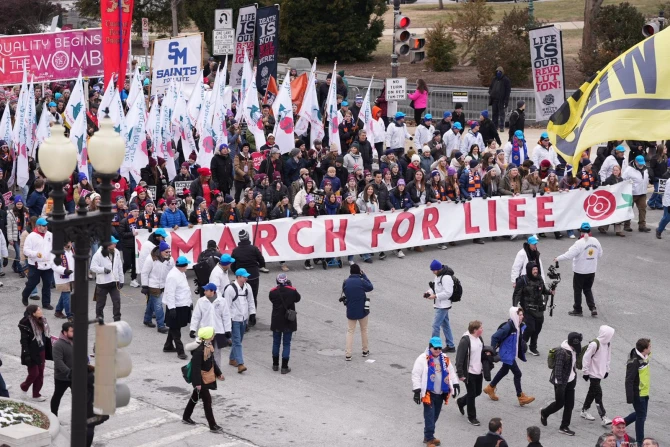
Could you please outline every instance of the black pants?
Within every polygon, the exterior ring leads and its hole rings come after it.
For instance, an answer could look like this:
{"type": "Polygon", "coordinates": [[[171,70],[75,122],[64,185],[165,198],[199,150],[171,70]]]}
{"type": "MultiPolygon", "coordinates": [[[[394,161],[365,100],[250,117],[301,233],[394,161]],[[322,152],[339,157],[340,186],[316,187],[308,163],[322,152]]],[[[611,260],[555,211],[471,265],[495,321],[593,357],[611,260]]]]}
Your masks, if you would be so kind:
{"type": "Polygon", "coordinates": [[[423,112],[427,109],[423,108],[419,108],[421,109],[414,109],[414,119],[416,123],[417,127],[421,122],[421,119],[423,112]]]}
{"type": "Polygon", "coordinates": [[[104,308],[106,303],[108,293],[112,301],[113,309],[113,317],[114,321],[120,321],[121,317],[120,305],[120,293],[115,283],[109,283],[107,284],[97,284],[95,289],[96,303],[96,318],[104,318],[104,308]]]}
{"type": "Polygon", "coordinates": [[[181,340],[181,328],[169,328],[167,338],[164,347],[166,349],[170,349],[175,348],[178,354],[184,353],[184,348],[183,344],[181,340]]]}
{"type": "Polygon", "coordinates": [[[374,146],[377,152],[379,161],[381,158],[383,154],[384,156],[384,142],[377,142],[379,143],[375,143],[374,146]]]}
{"type": "Polygon", "coordinates": [[[33,265],[29,265],[28,274],[28,280],[24,289],[22,292],[22,299],[27,300],[30,294],[41,281],[42,283],[42,303],[43,307],[49,305],[51,300],[51,286],[54,280],[53,277],[53,269],[44,270],[40,270],[33,265]]]}
{"type": "Polygon", "coordinates": [[[460,408],[467,405],[467,413],[468,419],[476,419],[476,414],[475,399],[482,393],[483,375],[481,374],[475,375],[468,372],[467,377],[466,386],[467,394],[458,398],[457,403],[460,408]]]}
{"type": "Polygon", "coordinates": [[[574,312],[582,312],[582,292],[583,290],[587,305],[590,310],[596,309],[592,288],[595,277],[595,273],[586,274],[574,273],[573,279],[574,301],[574,312]]]}
{"type": "Polygon", "coordinates": [[[128,244],[133,244],[129,248],[124,246],[123,253],[123,272],[126,273],[129,269],[131,272],[131,279],[134,280],[137,278],[136,269],[136,260],[134,251],[134,241],[129,242],[127,241],[128,244]]]}
{"type": "Polygon", "coordinates": [[[600,417],[604,417],[606,413],[602,400],[603,395],[601,385],[601,379],[590,378],[590,382],[589,389],[586,396],[583,406],[583,410],[588,410],[595,399],[596,408],[600,417]]]}
{"type": "Polygon", "coordinates": [[[493,99],[492,102],[492,119],[495,126],[499,129],[505,129],[505,112],[504,101],[493,99]]]}
{"type": "Polygon", "coordinates": [[[247,185],[247,183],[242,181],[243,182],[237,181],[235,179],[234,184],[235,191],[234,196],[235,202],[238,203],[240,198],[240,196],[243,192],[247,185]]]}
{"type": "Polygon", "coordinates": [[[58,411],[59,407],[62,397],[67,389],[71,387],[71,381],[64,381],[55,379],[55,388],[50,404],[51,411],[54,415],[58,416],[58,411]]]}
{"type": "Polygon", "coordinates": [[[257,299],[258,295],[259,285],[260,278],[258,277],[259,278],[251,279],[247,280],[247,282],[250,286],[252,290],[254,298],[254,303],[257,310],[258,310],[257,299]]]}
{"type": "Polygon", "coordinates": [[[199,397],[203,401],[205,415],[211,429],[216,425],[216,422],[213,415],[211,395],[209,389],[203,386],[199,392],[195,387],[183,414],[183,419],[187,419],[191,417],[199,397]]]}
{"type": "Polygon", "coordinates": [[[563,407],[563,414],[560,428],[564,428],[569,427],[571,420],[571,414],[574,407],[575,395],[576,377],[574,380],[562,386],[554,385],[555,393],[555,401],[550,404],[540,412],[546,417],[557,412],[563,407]]]}
{"type": "Polygon", "coordinates": [[[529,345],[529,349],[533,351],[537,351],[537,342],[539,334],[542,329],[544,320],[544,316],[538,318],[531,315],[527,313],[524,318],[524,323],[526,324],[526,328],[523,334],[523,338],[527,343],[530,341],[529,345]]]}

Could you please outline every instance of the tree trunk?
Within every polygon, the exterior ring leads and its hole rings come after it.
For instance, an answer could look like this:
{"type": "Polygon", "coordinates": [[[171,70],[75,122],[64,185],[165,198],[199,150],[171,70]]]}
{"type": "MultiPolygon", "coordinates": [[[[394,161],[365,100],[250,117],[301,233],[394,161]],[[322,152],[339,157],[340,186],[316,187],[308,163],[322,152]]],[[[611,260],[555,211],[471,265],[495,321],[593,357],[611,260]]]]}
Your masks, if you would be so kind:
{"type": "Polygon", "coordinates": [[[439,7],[438,8],[439,10],[443,10],[444,9],[443,0],[438,0],[439,7]]]}
{"type": "Polygon", "coordinates": [[[178,7],[181,1],[182,0],[171,0],[171,4],[172,26],[172,35],[173,37],[178,35],[179,31],[178,30],[178,7]]]}
{"type": "Polygon", "coordinates": [[[586,54],[591,54],[595,48],[595,36],[592,29],[593,27],[593,22],[598,13],[603,2],[603,0],[585,0],[584,18],[584,22],[582,42],[582,51],[586,54]]]}

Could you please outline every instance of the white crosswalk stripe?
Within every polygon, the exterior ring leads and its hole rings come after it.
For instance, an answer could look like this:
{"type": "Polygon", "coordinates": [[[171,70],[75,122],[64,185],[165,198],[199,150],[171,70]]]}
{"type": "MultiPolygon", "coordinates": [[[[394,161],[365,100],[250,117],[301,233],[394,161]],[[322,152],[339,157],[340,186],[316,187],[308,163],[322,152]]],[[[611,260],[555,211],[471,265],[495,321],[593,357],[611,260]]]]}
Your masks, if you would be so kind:
{"type": "Polygon", "coordinates": [[[162,437],[158,440],[136,446],[134,447],[157,447],[169,445],[171,443],[176,442],[189,437],[196,436],[202,433],[208,432],[209,428],[205,426],[202,426],[189,430],[184,431],[171,436],[162,437]]]}
{"type": "Polygon", "coordinates": [[[132,426],[125,427],[121,429],[111,431],[95,436],[94,442],[98,443],[102,443],[125,436],[144,430],[162,425],[169,422],[173,422],[175,418],[167,416],[165,417],[151,419],[132,426]]]}

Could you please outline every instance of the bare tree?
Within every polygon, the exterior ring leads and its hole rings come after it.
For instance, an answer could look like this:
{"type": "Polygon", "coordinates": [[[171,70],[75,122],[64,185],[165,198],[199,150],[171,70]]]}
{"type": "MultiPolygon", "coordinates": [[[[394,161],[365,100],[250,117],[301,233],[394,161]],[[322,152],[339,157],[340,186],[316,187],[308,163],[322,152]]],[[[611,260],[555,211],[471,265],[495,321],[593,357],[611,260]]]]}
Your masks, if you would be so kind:
{"type": "Polygon", "coordinates": [[[585,0],[584,19],[584,23],[582,41],[582,52],[586,54],[593,52],[596,45],[596,39],[593,28],[593,24],[603,2],[603,0],[585,0]]]}
{"type": "Polygon", "coordinates": [[[439,5],[438,9],[441,10],[445,9],[444,8],[443,0],[438,0],[438,5],[439,5]]]}
{"type": "Polygon", "coordinates": [[[177,36],[179,32],[178,20],[179,12],[179,6],[183,0],[171,0],[171,5],[172,27],[172,36],[177,36]]]}
{"type": "Polygon", "coordinates": [[[490,32],[494,12],[492,7],[487,5],[485,0],[473,0],[462,4],[462,5],[450,19],[449,24],[457,38],[459,39],[462,49],[459,55],[459,65],[469,65],[472,61],[474,57],[474,49],[479,40],[484,36],[490,32]]]}

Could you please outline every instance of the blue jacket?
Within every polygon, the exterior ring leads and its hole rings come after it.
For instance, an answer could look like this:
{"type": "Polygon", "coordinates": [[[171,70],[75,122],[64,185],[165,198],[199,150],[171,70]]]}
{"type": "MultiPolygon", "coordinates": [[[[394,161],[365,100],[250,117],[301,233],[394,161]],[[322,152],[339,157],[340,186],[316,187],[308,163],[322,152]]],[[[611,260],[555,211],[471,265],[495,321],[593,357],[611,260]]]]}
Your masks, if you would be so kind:
{"type": "Polygon", "coordinates": [[[289,185],[300,178],[300,169],[306,166],[306,162],[301,158],[296,162],[294,158],[289,158],[284,164],[284,174],[285,184],[289,185]]]}
{"type": "Polygon", "coordinates": [[[341,188],[341,183],[340,179],[336,176],[334,177],[330,177],[326,175],[323,178],[320,186],[322,190],[327,180],[331,182],[333,193],[338,192],[341,188]]]}
{"type": "MultiPolygon", "coordinates": [[[[499,347],[499,355],[502,362],[510,366],[515,360],[515,344],[519,343],[521,346],[522,342],[518,337],[513,321],[509,320],[491,336],[491,346],[495,347],[499,347]]],[[[518,351],[518,358],[526,363],[526,359],[524,351],[520,345],[518,351]]],[[[521,323],[520,328],[522,333],[525,331],[525,324],[521,323]]]]}
{"type": "Polygon", "coordinates": [[[349,276],[343,283],[343,290],[347,299],[347,303],[346,307],[347,311],[347,318],[351,320],[357,320],[365,318],[369,314],[369,310],[365,310],[366,292],[370,292],[374,289],[372,284],[365,274],[357,275],[354,274],[349,276]]]}
{"type": "Polygon", "coordinates": [[[188,226],[188,222],[184,214],[180,209],[176,209],[174,212],[167,208],[163,213],[161,217],[160,224],[162,228],[173,228],[174,226],[178,226],[183,227],[188,226]]]}
{"type": "Polygon", "coordinates": [[[409,193],[406,188],[402,196],[398,198],[395,188],[389,195],[390,200],[392,205],[394,209],[399,210],[405,210],[411,208],[415,206],[410,197],[409,193]]]}
{"type": "Polygon", "coordinates": [[[25,204],[29,208],[29,217],[36,216],[41,216],[44,205],[47,199],[43,192],[33,191],[29,196],[25,204]]]}

